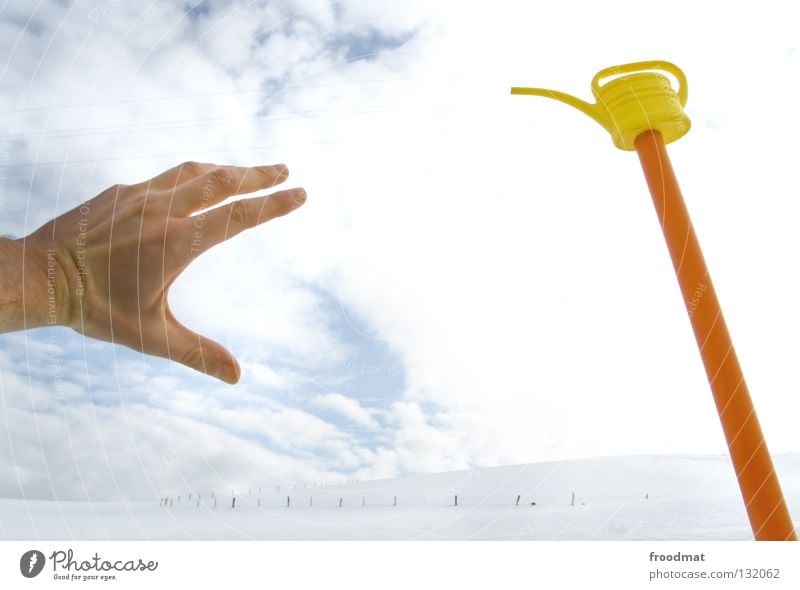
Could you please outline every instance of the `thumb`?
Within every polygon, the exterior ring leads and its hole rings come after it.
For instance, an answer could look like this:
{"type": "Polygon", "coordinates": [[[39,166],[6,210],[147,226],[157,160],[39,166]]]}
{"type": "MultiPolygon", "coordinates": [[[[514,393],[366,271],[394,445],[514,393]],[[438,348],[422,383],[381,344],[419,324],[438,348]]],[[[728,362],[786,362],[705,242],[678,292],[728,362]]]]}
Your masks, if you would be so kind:
{"type": "Polygon", "coordinates": [[[169,336],[169,355],[172,360],[198,371],[217,378],[229,384],[234,384],[239,381],[241,370],[239,364],[230,352],[220,344],[190,330],[175,320],[169,322],[168,332],[169,336]]]}

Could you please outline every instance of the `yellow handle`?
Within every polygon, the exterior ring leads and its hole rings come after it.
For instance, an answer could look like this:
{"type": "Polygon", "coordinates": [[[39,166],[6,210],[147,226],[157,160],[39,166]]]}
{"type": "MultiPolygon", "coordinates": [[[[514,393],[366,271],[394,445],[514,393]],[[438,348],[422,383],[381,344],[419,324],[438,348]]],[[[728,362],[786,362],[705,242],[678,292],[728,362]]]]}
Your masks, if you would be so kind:
{"type": "Polygon", "coordinates": [[[651,60],[609,67],[602,70],[593,77],[591,84],[592,91],[595,97],[599,97],[600,93],[600,81],[604,78],[626,73],[639,72],[653,70],[660,70],[665,71],[673,75],[678,80],[679,86],[676,92],[680,100],[681,106],[685,106],[688,98],[688,85],[685,75],[682,70],[675,65],[669,62],[656,60],[651,60]]]}

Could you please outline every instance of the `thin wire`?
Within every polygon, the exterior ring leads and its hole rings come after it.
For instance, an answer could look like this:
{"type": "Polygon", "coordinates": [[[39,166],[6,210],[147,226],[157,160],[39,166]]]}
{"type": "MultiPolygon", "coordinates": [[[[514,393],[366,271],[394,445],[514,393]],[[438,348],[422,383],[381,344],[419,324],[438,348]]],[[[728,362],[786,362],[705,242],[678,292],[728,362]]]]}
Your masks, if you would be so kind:
{"type": "MultiPolygon", "coordinates": [[[[344,144],[362,140],[358,139],[336,140],[297,143],[289,144],[279,144],[255,146],[244,146],[232,148],[216,149],[196,149],[189,151],[171,152],[148,154],[137,154],[125,156],[114,156],[98,158],[36,162],[29,162],[14,164],[8,164],[5,168],[19,168],[43,166],[57,166],[71,164],[81,164],[98,162],[119,161],[137,159],[157,158],[169,156],[188,156],[194,158],[199,154],[222,153],[227,153],[241,151],[253,151],[303,147],[314,145],[329,145],[344,144]]],[[[432,137],[442,137],[456,134],[452,132],[439,132],[428,135],[432,137]]],[[[540,125],[521,128],[517,130],[540,129],[540,125]]]]}
{"type": "Polygon", "coordinates": [[[232,148],[205,150],[197,150],[178,152],[171,152],[152,154],[139,154],[124,156],[69,160],[38,162],[30,162],[15,164],[8,164],[5,168],[19,168],[45,166],[51,166],[73,164],[81,164],[97,162],[117,161],[137,159],[157,158],[168,156],[189,156],[201,153],[223,153],[241,151],[267,150],[291,147],[298,147],[312,145],[327,145],[345,143],[351,140],[331,140],[333,141],[307,142],[291,144],[279,144],[260,146],[248,146],[232,148]]]}
{"type": "MultiPolygon", "coordinates": [[[[143,102],[151,102],[171,100],[179,100],[192,98],[267,92],[267,88],[238,90],[155,97],[123,99],[66,105],[50,106],[37,106],[18,109],[0,109],[0,114],[48,110],[60,110],[143,102]]],[[[296,89],[361,84],[381,83],[399,81],[405,81],[431,78],[431,76],[408,76],[375,79],[328,82],[309,84],[295,84],[283,86],[280,89],[296,89]]],[[[439,79],[459,77],[464,74],[454,73],[434,77],[439,79]]]]}
{"type": "MultiPolygon", "coordinates": [[[[105,126],[65,128],[48,131],[39,131],[13,135],[15,139],[23,138],[30,139],[58,139],[124,133],[153,131],[224,125],[233,120],[244,121],[272,121],[289,120],[303,118],[321,118],[333,116],[358,115],[390,112],[399,106],[404,106],[400,103],[387,103],[376,105],[366,105],[358,107],[349,107],[275,112],[263,115],[227,116],[187,119],[167,122],[105,126]]],[[[456,105],[450,104],[444,105],[431,105],[425,108],[437,109],[450,108],[456,105]]],[[[0,139],[7,137],[0,135],[0,139]]]]}

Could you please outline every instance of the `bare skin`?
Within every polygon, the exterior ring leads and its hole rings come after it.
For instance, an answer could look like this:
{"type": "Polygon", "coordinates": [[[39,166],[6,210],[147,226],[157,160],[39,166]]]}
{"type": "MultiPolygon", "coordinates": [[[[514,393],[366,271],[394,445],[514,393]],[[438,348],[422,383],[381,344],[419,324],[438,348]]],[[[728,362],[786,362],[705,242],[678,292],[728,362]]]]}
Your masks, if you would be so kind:
{"type": "Polygon", "coordinates": [[[282,165],[245,168],[188,161],[140,184],[113,186],[76,208],[52,220],[29,235],[17,240],[0,238],[0,333],[51,325],[68,326],[87,336],[116,343],[147,354],[168,358],[231,384],[239,380],[241,371],[238,362],[225,347],[183,326],[170,311],[168,293],[170,286],[195,257],[244,230],[288,213],[305,203],[306,193],[299,187],[264,196],[242,199],[205,212],[230,196],[246,194],[277,185],[288,177],[288,169],[282,165]]]}

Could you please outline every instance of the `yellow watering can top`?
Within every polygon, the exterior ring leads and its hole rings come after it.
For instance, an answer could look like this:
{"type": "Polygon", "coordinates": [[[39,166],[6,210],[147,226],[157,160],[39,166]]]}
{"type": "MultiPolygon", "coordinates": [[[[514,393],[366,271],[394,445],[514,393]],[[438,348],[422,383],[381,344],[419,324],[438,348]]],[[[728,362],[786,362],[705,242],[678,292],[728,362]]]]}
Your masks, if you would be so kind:
{"type": "Polygon", "coordinates": [[[591,86],[597,104],[590,104],[566,93],[548,89],[516,87],[511,88],[511,94],[544,96],[555,99],[577,108],[597,121],[611,134],[614,145],[623,150],[635,150],[634,141],[637,136],[650,129],[659,130],[666,144],[676,140],[688,133],[691,123],[683,108],[686,104],[688,89],[685,74],[674,64],[663,61],[643,61],[606,68],[597,73],[592,79],[591,86]],[[656,71],[669,72],[677,78],[679,86],[677,91],[673,90],[669,79],[656,71]],[[629,74],[615,78],[601,86],[602,79],[623,74],[629,74]]]}

